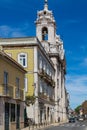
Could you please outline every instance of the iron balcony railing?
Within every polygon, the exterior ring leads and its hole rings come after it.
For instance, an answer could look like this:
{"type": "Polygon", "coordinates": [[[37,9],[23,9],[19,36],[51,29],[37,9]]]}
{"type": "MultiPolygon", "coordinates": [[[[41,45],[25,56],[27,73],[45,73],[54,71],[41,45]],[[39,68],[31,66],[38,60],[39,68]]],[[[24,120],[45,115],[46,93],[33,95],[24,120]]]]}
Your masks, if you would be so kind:
{"type": "Polygon", "coordinates": [[[43,77],[44,81],[45,79],[47,83],[48,82],[51,86],[55,87],[55,82],[52,77],[53,76],[48,75],[45,71],[46,70],[40,69],[39,68],[39,73],[40,77],[43,77]]]}
{"type": "Polygon", "coordinates": [[[1,86],[0,89],[0,95],[5,96],[7,96],[13,98],[13,87],[11,85],[5,84],[1,84],[3,85],[0,85],[1,86]]]}
{"type": "Polygon", "coordinates": [[[18,88],[15,88],[15,98],[21,100],[22,99],[23,101],[24,97],[23,99],[24,95],[24,91],[18,88]]]}
{"type": "Polygon", "coordinates": [[[39,92],[38,95],[39,98],[46,100],[50,102],[54,102],[54,98],[49,96],[50,95],[47,95],[43,92],[39,92]]]}
{"type": "Polygon", "coordinates": [[[3,96],[9,97],[15,99],[25,100],[24,99],[24,90],[22,89],[20,89],[15,86],[14,86],[7,84],[1,84],[0,87],[0,95],[3,96]]]}

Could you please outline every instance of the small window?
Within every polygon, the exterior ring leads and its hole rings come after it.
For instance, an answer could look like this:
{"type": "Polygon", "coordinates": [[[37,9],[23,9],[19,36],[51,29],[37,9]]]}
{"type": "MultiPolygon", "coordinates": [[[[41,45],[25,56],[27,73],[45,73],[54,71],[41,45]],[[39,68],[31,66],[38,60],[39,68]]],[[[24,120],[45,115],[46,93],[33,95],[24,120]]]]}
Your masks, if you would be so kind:
{"type": "Polygon", "coordinates": [[[8,83],[8,72],[4,72],[4,84],[7,85],[8,83]]]}
{"type": "Polygon", "coordinates": [[[4,72],[4,94],[7,95],[9,91],[8,90],[8,72],[4,72]]]}
{"type": "Polygon", "coordinates": [[[25,53],[20,53],[18,56],[18,63],[20,63],[23,67],[27,67],[27,54],[25,53]]]}

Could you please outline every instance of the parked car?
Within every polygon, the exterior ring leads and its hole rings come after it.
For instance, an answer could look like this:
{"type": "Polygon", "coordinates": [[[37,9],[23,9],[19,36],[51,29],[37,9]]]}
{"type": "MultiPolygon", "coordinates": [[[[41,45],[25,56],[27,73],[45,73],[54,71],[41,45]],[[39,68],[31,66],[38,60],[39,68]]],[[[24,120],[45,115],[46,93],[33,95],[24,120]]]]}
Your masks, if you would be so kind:
{"type": "Polygon", "coordinates": [[[69,119],[69,123],[74,123],[75,122],[75,118],[74,117],[70,117],[69,119]]]}
{"type": "Polygon", "coordinates": [[[78,119],[79,121],[83,121],[84,119],[84,117],[80,116],[78,119]]]}

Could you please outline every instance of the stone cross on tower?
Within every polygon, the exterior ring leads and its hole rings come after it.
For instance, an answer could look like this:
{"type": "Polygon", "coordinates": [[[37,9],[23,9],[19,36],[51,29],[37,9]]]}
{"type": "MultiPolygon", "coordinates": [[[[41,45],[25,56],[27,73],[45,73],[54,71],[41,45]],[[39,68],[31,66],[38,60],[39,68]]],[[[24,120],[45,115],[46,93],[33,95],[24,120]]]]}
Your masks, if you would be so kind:
{"type": "Polygon", "coordinates": [[[47,10],[48,8],[48,0],[45,0],[44,9],[47,10]]]}
{"type": "Polygon", "coordinates": [[[48,0],[45,0],[45,4],[47,4],[48,0]]]}

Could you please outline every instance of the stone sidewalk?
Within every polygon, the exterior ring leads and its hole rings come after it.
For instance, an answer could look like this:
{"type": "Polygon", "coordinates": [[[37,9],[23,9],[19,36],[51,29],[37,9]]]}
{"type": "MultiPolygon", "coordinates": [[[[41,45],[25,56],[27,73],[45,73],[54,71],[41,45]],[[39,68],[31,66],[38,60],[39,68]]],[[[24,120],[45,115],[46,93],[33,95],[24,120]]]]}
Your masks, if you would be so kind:
{"type": "Polygon", "coordinates": [[[34,125],[36,126],[32,125],[34,126],[29,126],[25,128],[21,129],[22,130],[38,130],[52,126],[56,126],[64,123],[65,122],[61,122],[59,123],[55,123],[47,125],[34,125]]]}
{"type": "Polygon", "coordinates": [[[45,126],[43,125],[33,126],[29,126],[25,128],[21,129],[22,130],[38,130],[52,126],[52,124],[48,125],[45,126]]]}

